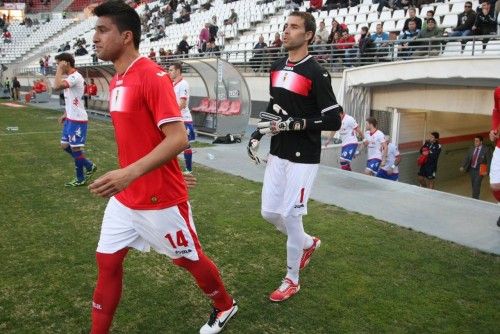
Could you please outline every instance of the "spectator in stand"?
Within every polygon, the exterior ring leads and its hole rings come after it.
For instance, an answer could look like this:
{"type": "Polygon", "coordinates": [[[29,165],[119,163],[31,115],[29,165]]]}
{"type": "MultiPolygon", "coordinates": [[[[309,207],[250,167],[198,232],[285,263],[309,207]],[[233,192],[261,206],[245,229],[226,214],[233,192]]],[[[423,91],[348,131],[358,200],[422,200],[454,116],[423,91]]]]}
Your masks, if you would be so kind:
{"type": "Polygon", "coordinates": [[[497,28],[497,24],[494,15],[494,11],[492,8],[490,3],[486,0],[481,3],[480,11],[477,13],[474,25],[472,28],[475,35],[485,35],[496,34],[497,28]]]}
{"type": "Polygon", "coordinates": [[[209,41],[210,37],[210,33],[209,29],[211,25],[210,23],[205,23],[203,28],[201,29],[198,40],[198,52],[201,54],[205,52],[206,48],[206,43],[209,41]]]}
{"type": "Polygon", "coordinates": [[[208,57],[219,57],[220,55],[220,50],[219,46],[216,45],[215,40],[214,38],[210,38],[208,42],[207,41],[207,46],[205,54],[208,57]]]}
{"type": "Polygon", "coordinates": [[[214,14],[214,16],[212,16],[212,21],[210,25],[209,30],[210,38],[217,39],[217,36],[219,28],[217,24],[217,18],[214,14]]]}
{"type": "Polygon", "coordinates": [[[327,54],[327,50],[320,36],[319,35],[315,35],[315,39],[313,44],[310,47],[310,54],[315,58],[317,62],[322,63],[326,63],[328,59],[327,54]]]}
{"type": "Polygon", "coordinates": [[[357,56],[360,61],[361,65],[365,64],[369,64],[373,62],[373,57],[375,56],[374,49],[375,45],[371,39],[368,27],[362,27],[360,32],[361,34],[359,39],[358,44],[357,56]]]}
{"type": "Polygon", "coordinates": [[[98,58],[95,52],[94,53],[93,52],[91,56],[92,60],[93,65],[94,64],[98,64],[98,58]]]}
{"type": "Polygon", "coordinates": [[[88,52],[83,45],[80,45],[76,51],[75,52],[75,56],[82,56],[88,54],[88,52]]]}
{"type": "Polygon", "coordinates": [[[4,28],[3,31],[3,35],[2,35],[4,43],[11,43],[12,41],[12,36],[10,32],[7,28],[4,28]]]}
{"type": "Polygon", "coordinates": [[[181,10],[181,15],[177,18],[175,20],[176,23],[179,24],[185,23],[190,21],[191,19],[191,17],[188,11],[183,7],[181,10]]]}
{"type": "Polygon", "coordinates": [[[203,10],[208,10],[206,11],[211,10],[209,9],[213,6],[212,4],[213,0],[207,0],[206,3],[205,3],[200,6],[203,10]]]}
{"type": "Polygon", "coordinates": [[[309,12],[314,12],[321,11],[323,6],[323,0],[310,0],[309,7],[306,11],[309,12]]]}
{"type": "MultiPolygon", "coordinates": [[[[425,42],[415,43],[419,46],[413,54],[414,57],[429,56],[435,56],[439,55],[440,51],[440,41],[429,41],[425,42]]],[[[434,18],[429,18],[427,21],[427,27],[419,32],[416,39],[432,39],[442,37],[443,33],[441,29],[438,28],[436,22],[434,18]]]]}
{"type": "Polygon", "coordinates": [[[403,29],[403,31],[406,31],[410,30],[409,26],[409,22],[413,20],[416,24],[416,28],[417,30],[421,30],[422,28],[422,20],[418,17],[416,15],[416,9],[413,7],[411,7],[408,11],[409,17],[410,18],[406,19],[403,29]]]}
{"type": "Polygon", "coordinates": [[[166,37],[166,35],[165,30],[163,26],[157,26],[155,32],[154,36],[151,38],[150,39],[151,42],[160,40],[161,39],[166,37]]]}
{"type": "Polygon", "coordinates": [[[287,0],[285,7],[286,9],[297,10],[302,6],[304,1],[302,0],[287,0]]]}
{"type": "Polygon", "coordinates": [[[149,56],[148,54],[148,58],[155,62],[156,62],[156,53],[152,47],[150,50],[149,56]]]}
{"type": "Polygon", "coordinates": [[[270,46],[270,50],[268,50],[268,52],[275,55],[273,58],[275,58],[277,53],[278,54],[279,54],[281,50],[280,50],[282,46],[283,42],[282,42],[280,33],[276,32],[275,35],[274,39],[270,46]]]}
{"type": "Polygon", "coordinates": [[[45,60],[42,56],[42,59],[41,57],[39,61],[40,73],[43,75],[45,75],[45,60]]]}
{"type": "Polygon", "coordinates": [[[347,66],[352,65],[350,62],[351,54],[355,54],[358,50],[353,49],[355,45],[355,40],[354,36],[350,35],[348,30],[346,30],[342,32],[342,36],[339,40],[338,42],[337,49],[342,50],[344,50],[344,59],[343,59],[347,66]]]}
{"type": "Polygon", "coordinates": [[[191,45],[190,47],[187,41],[188,36],[184,34],[183,38],[177,47],[177,50],[180,55],[188,55],[189,51],[192,47],[191,45]]]}
{"type": "Polygon", "coordinates": [[[253,56],[250,60],[251,66],[254,71],[257,72],[259,71],[262,64],[263,57],[266,51],[267,45],[264,41],[264,37],[260,34],[258,43],[256,43],[253,49],[253,56]]]}
{"type": "Polygon", "coordinates": [[[319,29],[316,32],[316,36],[319,36],[321,40],[322,44],[327,44],[330,33],[326,28],[326,26],[324,21],[325,20],[321,21],[319,25],[319,29]]]}
{"type": "Polygon", "coordinates": [[[342,62],[342,57],[344,53],[340,47],[339,43],[341,42],[341,33],[337,30],[333,35],[331,43],[332,44],[332,61],[338,60],[336,61],[341,62],[342,62]]]}
{"type": "Polygon", "coordinates": [[[338,24],[340,23],[334,18],[332,21],[332,26],[329,37],[328,38],[327,43],[331,44],[332,43],[333,43],[334,35],[337,31],[340,35],[340,36],[342,35],[342,31],[346,29],[343,29],[342,24],[338,24]]]}
{"type": "Polygon", "coordinates": [[[431,132],[430,137],[423,145],[420,150],[420,154],[427,157],[422,162],[418,173],[418,177],[419,183],[421,187],[425,187],[430,189],[434,189],[437,169],[438,159],[441,152],[442,147],[439,143],[439,132],[431,132]]]}
{"type": "Polygon", "coordinates": [[[448,35],[451,37],[465,36],[469,36],[473,34],[473,27],[476,20],[476,14],[472,7],[472,2],[468,1],[464,5],[464,12],[458,15],[457,26],[451,30],[453,31],[448,35]]]}
{"type": "MultiPolygon", "coordinates": [[[[422,25],[422,29],[420,30],[425,30],[427,27],[427,23],[428,19],[433,18],[434,18],[435,12],[432,10],[428,10],[426,13],[426,17],[424,19],[422,25]]],[[[436,20],[435,26],[438,27],[437,21],[436,20]]]]}
{"type": "Polygon", "coordinates": [[[328,11],[332,9],[336,9],[340,8],[338,2],[338,0],[326,0],[324,3],[323,10],[328,10],[328,11]]]}
{"type": "Polygon", "coordinates": [[[159,62],[162,67],[165,63],[166,65],[168,55],[167,54],[163,47],[162,46],[159,50],[159,62]]]}
{"type": "Polygon", "coordinates": [[[164,10],[164,14],[165,20],[166,25],[170,25],[173,21],[173,19],[174,11],[170,5],[167,5],[164,10]]]}
{"type": "Polygon", "coordinates": [[[178,2],[178,0],[170,0],[168,3],[168,4],[174,12],[177,10],[178,2]]]}
{"type": "Polygon", "coordinates": [[[69,41],[68,40],[63,48],[63,51],[69,51],[71,48],[69,41]]]}
{"type": "Polygon", "coordinates": [[[411,56],[414,50],[412,41],[416,39],[420,31],[417,29],[417,25],[416,20],[410,20],[408,23],[409,30],[403,31],[399,37],[399,42],[397,46],[398,51],[398,55],[400,58],[407,59],[411,56]]]}
{"type": "Polygon", "coordinates": [[[19,81],[18,81],[17,77],[13,77],[12,86],[12,96],[15,101],[19,101],[20,91],[21,86],[19,81]]]}
{"type": "Polygon", "coordinates": [[[376,56],[379,57],[385,57],[388,53],[389,52],[388,45],[387,41],[389,41],[389,34],[385,32],[383,32],[383,27],[381,23],[378,23],[376,27],[376,32],[371,35],[371,39],[374,44],[374,45],[376,52],[376,56]]]}
{"type": "Polygon", "coordinates": [[[231,25],[237,22],[238,21],[238,17],[237,13],[236,13],[234,8],[231,8],[231,14],[228,19],[225,19],[224,21],[224,25],[231,25]]]}

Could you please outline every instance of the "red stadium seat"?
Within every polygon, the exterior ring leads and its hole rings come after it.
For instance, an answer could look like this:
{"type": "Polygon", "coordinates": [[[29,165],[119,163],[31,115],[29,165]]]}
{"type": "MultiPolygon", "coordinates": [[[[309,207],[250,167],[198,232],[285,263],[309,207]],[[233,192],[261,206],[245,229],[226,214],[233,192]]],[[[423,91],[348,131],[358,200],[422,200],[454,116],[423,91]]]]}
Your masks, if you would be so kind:
{"type": "Polygon", "coordinates": [[[192,111],[201,112],[206,112],[209,106],[209,98],[203,98],[200,103],[197,107],[192,107],[191,109],[192,111]]]}

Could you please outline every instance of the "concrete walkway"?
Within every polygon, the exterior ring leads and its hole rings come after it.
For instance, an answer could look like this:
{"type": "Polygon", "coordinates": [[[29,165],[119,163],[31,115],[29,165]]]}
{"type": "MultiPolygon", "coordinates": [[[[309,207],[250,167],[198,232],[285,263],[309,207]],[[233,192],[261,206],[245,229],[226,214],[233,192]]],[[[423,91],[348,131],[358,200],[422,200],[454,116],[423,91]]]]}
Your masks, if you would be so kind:
{"type": "MultiPolygon", "coordinates": [[[[500,255],[500,228],[495,225],[500,214],[500,205],[495,204],[407,184],[379,179],[326,166],[320,166],[311,198],[320,202],[334,205],[392,223],[486,252],[500,255]]],[[[246,155],[246,140],[238,144],[220,144],[212,147],[198,148],[193,156],[195,162],[221,171],[255,181],[262,182],[266,165],[254,165],[246,155]]],[[[269,146],[268,141],[263,139],[259,152],[266,152],[269,146]]]]}

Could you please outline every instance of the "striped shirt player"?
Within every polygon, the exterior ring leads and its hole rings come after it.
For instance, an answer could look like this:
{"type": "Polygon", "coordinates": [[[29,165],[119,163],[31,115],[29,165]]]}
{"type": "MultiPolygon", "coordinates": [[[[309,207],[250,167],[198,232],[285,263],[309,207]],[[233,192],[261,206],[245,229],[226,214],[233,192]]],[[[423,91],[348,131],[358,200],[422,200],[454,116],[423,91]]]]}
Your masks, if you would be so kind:
{"type": "MultiPolygon", "coordinates": [[[[270,101],[266,112],[281,119],[281,121],[262,122],[258,124],[259,129],[252,134],[249,144],[249,156],[254,159],[252,148],[256,148],[263,133],[270,132],[274,134],[271,139],[270,151],[263,181],[261,213],[264,219],[273,224],[278,230],[287,235],[287,274],[281,286],[269,296],[271,301],[279,302],[290,297],[300,289],[299,280],[299,270],[307,265],[314,250],[320,246],[320,240],[305,233],[302,222],[302,216],[307,214],[307,204],[320,161],[321,147],[321,130],[334,131],[339,130],[341,123],[339,112],[343,109],[338,105],[331,86],[331,79],[329,73],[319,65],[313,57],[307,54],[307,47],[302,59],[294,62],[285,57],[274,62],[271,67],[270,80],[270,101]]],[[[311,19],[309,14],[294,12],[289,16],[287,25],[292,28],[285,28],[285,41],[293,35],[301,17],[311,19]]]]}
{"type": "MultiPolygon", "coordinates": [[[[175,63],[169,67],[169,75],[173,82],[177,103],[181,112],[182,119],[186,128],[186,130],[189,142],[193,142],[195,139],[195,134],[192,117],[189,108],[190,90],[188,82],[183,78],[182,73],[182,67],[181,63],[175,63]]],[[[185,167],[185,171],[191,173],[192,171],[192,150],[190,146],[184,151],[185,167]]]]}
{"type": "Polygon", "coordinates": [[[352,160],[356,155],[358,151],[358,139],[356,134],[359,134],[362,138],[362,134],[359,128],[357,121],[351,116],[343,112],[340,113],[342,121],[341,129],[339,131],[340,138],[342,142],[342,146],[339,161],[340,159],[340,163],[341,169],[351,171],[351,165],[352,160]]]}
{"type": "MultiPolygon", "coordinates": [[[[390,180],[397,181],[399,177],[399,165],[401,158],[397,145],[391,142],[387,143],[387,153],[384,165],[380,167],[376,175],[378,177],[390,180]]],[[[388,141],[387,135],[385,140],[388,141]]]]}
{"type": "Polygon", "coordinates": [[[364,135],[364,144],[367,148],[367,162],[365,172],[365,174],[372,175],[376,175],[379,169],[380,165],[382,161],[383,153],[387,146],[384,133],[376,128],[378,122],[373,117],[367,118],[367,130],[364,135]]]}
{"type": "Polygon", "coordinates": [[[74,66],[74,57],[68,53],[62,53],[55,57],[58,65],[54,81],[54,89],[63,89],[65,101],[65,111],[60,120],[63,124],[63,128],[60,142],[63,149],[73,157],[75,164],[76,177],[71,181],[67,182],[65,186],[71,187],[84,186],[90,179],[97,169],[95,165],[85,157],[83,148],[86,144],[88,116],[83,104],[82,97],[84,94],[84,79],[74,66]],[[66,79],[61,77],[66,74],[66,79]]]}

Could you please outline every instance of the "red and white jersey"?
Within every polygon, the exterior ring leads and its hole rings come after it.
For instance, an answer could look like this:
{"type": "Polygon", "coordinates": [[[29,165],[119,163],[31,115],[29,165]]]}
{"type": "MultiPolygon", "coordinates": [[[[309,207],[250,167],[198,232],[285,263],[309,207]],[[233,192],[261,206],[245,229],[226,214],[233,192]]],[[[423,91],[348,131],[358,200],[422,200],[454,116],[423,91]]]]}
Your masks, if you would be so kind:
{"type": "MultiPolygon", "coordinates": [[[[182,121],[169,75],[159,65],[144,57],[138,57],[122,75],[115,75],[110,84],[110,95],[109,108],[115,130],[115,136],[118,148],[118,156],[120,167],[125,167],[140,159],[149,153],[166,138],[160,129],[161,125],[170,122],[182,121]]],[[[140,210],[163,209],[184,202],[188,200],[187,188],[176,158],[158,168],[136,179],[125,189],[115,196],[122,204],[132,209],[140,210]]]]}
{"type": "Polygon", "coordinates": [[[174,90],[176,97],[176,99],[179,106],[181,99],[185,99],[186,101],[186,106],[185,108],[181,110],[182,120],[185,122],[192,122],[192,117],[189,108],[189,97],[190,93],[189,86],[188,82],[183,78],[181,76],[180,80],[174,83],[174,90]]]}
{"type": "Polygon", "coordinates": [[[368,142],[367,151],[367,160],[376,159],[382,160],[382,145],[385,141],[385,136],[380,130],[376,130],[376,131],[372,133],[369,131],[365,131],[364,142],[368,142]]]}
{"type": "MultiPolygon", "coordinates": [[[[400,156],[400,153],[397,146],[396,145],[392,143],[388,143],[387,151],[386,164],[382,167],[381,168],[385,170],[389,170],[395,163],[396,158],[400,156]]],[[[399,171],[398,166],[394,166],[396,167],[391,171],[394,173],[399,173],[399,171]]]]}
{"type": "Polygon", "coordinates": [[[66,83],[66,88],[64,89],[65,105],[66,116],[69,120],[80,121],[87,121],[88,117],[82,99],[83,94],[84,96],[84,80],[82,76],[77,70],[67,76],[68,77],[62,80],[66,83]]]}
{"type": "Polygon", "coordinates": [[[344,146],[355,143],[359,143],[358,142],[356,135],[356,129],[358,128],[358,124],[355,119],[351,116],[344,113],[344,117],[342,119],[341,128],[339,131],[340,138],[342,141],[342,146],[344,146]]]}

